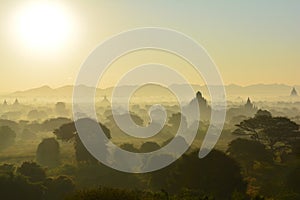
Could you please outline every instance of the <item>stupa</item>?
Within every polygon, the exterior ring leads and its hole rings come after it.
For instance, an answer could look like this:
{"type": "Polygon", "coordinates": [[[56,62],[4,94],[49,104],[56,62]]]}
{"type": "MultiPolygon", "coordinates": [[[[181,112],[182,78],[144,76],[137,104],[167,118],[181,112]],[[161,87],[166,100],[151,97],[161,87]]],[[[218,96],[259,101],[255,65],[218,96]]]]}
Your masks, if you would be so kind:
{"type": "Polygon", "coordinates": [[[245,107],[248,111],[249,110],[255,109],[255,107],[251,101],[249,97],[248,96],[247,103],[246,102],[245,107]]]}
{"type": "Polygon", "coordinates": [[[18,100],[19,99],[16,99],[13,105],[15,106],[19,106],[20,104],[18,100]]]}
{"type": "Polygon", "coordinates": [[[107,107],[111,106],[111,104],[107,97],[105,96],[104,96],[102,101],[100,102],[100,106],[103,107],[107,107]]]}
{"type": "Polygon", "coordinates": [[[296,90],[294,86],[293,88],[290,95],[291,96],[293,97],[298,96],[297,90],[296,90]]]}
{"type": "Polygon", "coordinates": [[[3,105],[3,106],[7,106],[8,104],[6,100],[4,100],[3,105]]]}

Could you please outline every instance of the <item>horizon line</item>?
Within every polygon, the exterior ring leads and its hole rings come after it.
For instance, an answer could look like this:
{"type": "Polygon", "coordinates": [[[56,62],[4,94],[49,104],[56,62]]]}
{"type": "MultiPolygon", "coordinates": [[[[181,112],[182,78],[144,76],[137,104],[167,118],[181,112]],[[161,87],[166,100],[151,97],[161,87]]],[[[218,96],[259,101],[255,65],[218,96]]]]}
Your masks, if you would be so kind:
{"type": "MultiPolygon", "coordinates": [[[[30,90],[40,89],[41,88],[46,87],[53,90],[60,89],[66,87],[74,87],[74,85],[67,84],[65,85],[57,86],[43,85],[20,90],[16,90],[8,92],[9,91],[0,91],[0,95],[6,95],[21,92],[26,92],[30,90]]],[[[246,87],[262,85],[266,86],[275,85],[283,86],[296,87],[300,87],[300,83],[298,84],[292,85],[284,83],[258,83],[248,84],[242,85],[234,83],[229,83],[231,84],[224,84],[225,87],[231,86],[246,87]]],[[[97,87],[97,89],[105,90],[108,89],[115,87],[113,86],[109,86],[107,87],[97,87]]],[[[193,86],[198,86],[202,87],[207,86],[207,84],[203,84],[203,85],[195,83],[189,84],[193,86]]],[[[129,84],[127,85],[121,85],[121,87],[130,87],[135,86],[137,85],[129,84]]],[[[179,84],[172,84],[167,86],[171,87],[169,86],[180,85],[186,85],[182,83],[177,83],[179,84]]],[[[93,88],[90,86],[82,85],[81,86],[89,87],[93,88]]],[[[156,84],[154,83],[153,83],[151,84],[156,84]]]]}

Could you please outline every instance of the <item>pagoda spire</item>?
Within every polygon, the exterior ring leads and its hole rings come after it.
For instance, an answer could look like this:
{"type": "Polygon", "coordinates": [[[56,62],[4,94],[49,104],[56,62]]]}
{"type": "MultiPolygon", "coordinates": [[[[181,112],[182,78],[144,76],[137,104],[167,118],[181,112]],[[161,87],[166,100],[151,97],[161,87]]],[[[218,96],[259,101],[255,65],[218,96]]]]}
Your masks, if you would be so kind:
{"type": "Polygon", "coordinates": [[[18,100],[19,99],[15,99],[15,101],[13,105],[17,106],[18,105],[20,104],[18,100]]]}
{"type": "Polygon", "coordinates": [[[3,106],[7,106],[8,104],[6,100],[6,98],[3,103],[3,106]]]}
{"type": "Polygon", "coordinates": [[[246,110],[247,109],[251,109],[250,110],[254,108],[254,106],[252,102],[251,101],[250,97],[248,97],[247,102],[245,105],[246,110]]]}
{"type": "Polygon", "coordinates": [[[250,98],[251,97],[248,97],[247,102],[247,104],[252,104],[250,98]]]}
{"type": "Polygon", "coordinates": [[[291,92],[290,96],[295,96],[293,97],[298,96],[298,93],[296,89],[295,88],[294,86],[291,92]]]}

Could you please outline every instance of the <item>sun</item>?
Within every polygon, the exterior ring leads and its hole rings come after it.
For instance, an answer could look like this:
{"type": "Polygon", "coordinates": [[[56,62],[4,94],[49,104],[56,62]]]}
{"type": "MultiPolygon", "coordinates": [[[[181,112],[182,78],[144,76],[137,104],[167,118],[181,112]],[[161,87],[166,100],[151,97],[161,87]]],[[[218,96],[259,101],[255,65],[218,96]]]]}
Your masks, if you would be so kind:
{"type": "Polygon", "coordinates": [[[17,36],[24,44],[27,47],[40,51],[47,51],[56,50],[63,47],[72,33],[72,21],[63,7],[57,4],[48,2],[39,3],[35,2],[35,3],[27,5],[20,10],[17,14],[15,24],[15,28],[17,36]]]}

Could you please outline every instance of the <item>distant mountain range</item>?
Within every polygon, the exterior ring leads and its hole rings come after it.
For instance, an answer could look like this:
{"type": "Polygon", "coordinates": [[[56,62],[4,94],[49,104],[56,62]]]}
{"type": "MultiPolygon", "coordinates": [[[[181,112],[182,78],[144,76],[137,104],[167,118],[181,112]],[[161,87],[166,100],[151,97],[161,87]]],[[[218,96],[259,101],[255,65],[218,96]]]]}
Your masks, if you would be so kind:
{"type": "MultiPolygon", "coordinates": [[[[245,86],[241,86],[232,84],[225,86],[226,92],[228,97],[240,98],[249,97],[258,98],[267,97],[288,97],[292,90],[293,86],[286,85],[282,84],[260,84],[245,86]]],[[[71,98],[73,91],[74,87],[70,85],[61,87],[57,88],[52,88],[48,86],[44,86],[37,88],[21,91],[14,92],[2,97],[25,98],[71,98]]],[[[149,85],[140,90],[139,95],[148,97],[155,96],[168,96],[170,93],[165,88],[154,85],[149,85]]],[[[114,88],[110,87],[111,88],[101,89],[97,88],[96,96],[100,97],[106,95],[110,97],[114,88]]],[[[209,97],[208,91],[206,86],[192,85],[195,91],[202,91],[203,95],[209,97]]],[[[121,97],[129,91],[136,86],[120,86],[121,93],[117,95],[121,97]]],[[[170,87],[185,94],[186,90],[186,85],[176,84],[178,85],[171,85],[170,87]]],[[[93,90],[93,87],[81,86],[80,87],[85,90],[93,90]]],[[[299,93],[300,91],[300,85],[294,86],[299,93]]]]}

